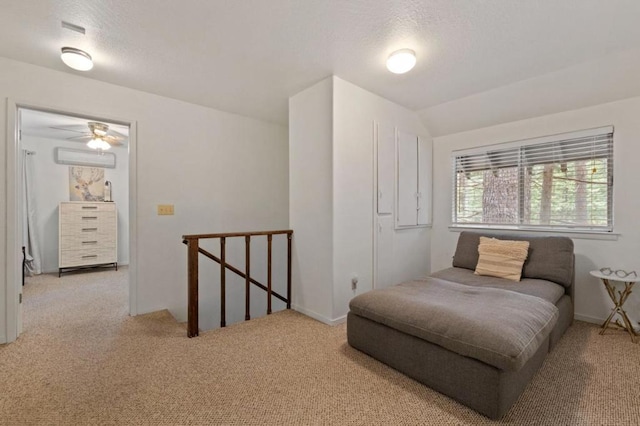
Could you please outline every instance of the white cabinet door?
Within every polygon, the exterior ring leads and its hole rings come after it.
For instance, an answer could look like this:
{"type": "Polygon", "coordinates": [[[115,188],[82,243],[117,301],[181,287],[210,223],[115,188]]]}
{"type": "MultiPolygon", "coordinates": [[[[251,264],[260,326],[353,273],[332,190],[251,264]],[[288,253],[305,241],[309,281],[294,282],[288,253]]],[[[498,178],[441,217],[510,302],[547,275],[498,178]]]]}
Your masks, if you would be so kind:
{"type": "Polygon", "coordinates": [[[405,226],[417,226],[417,221],[418,167],[418,151],[417,136],[398,131],[397,136],[397,202],[396,225],[400,227],[405,226]]]}
{"type": "Polygon", "coordinates": [[[394,159],[395,161],[394,150],[395,130],[393,125],[382,123],[377,123],[377,129],[377,214],[391,214],[393,210],[393,194],[394,172],[394,159]]]}
{"type": "Polygon", "coordinates": [[[394,284],[393,279],[393,270],[394,264],[393,260],[394,248],[393,244],[394,232],[394,228],[393,219],[391,215],[377,217],[377,233],[376,264],[376,275],[375,288],[384,288],[394,284]]]}
{"type": "Polygon", "coordinates": [[[417,225],[427,225],[431,223],[431,210],[432,188],[432,141],[419,136],[418,141],[418,210],[417,225]]]}

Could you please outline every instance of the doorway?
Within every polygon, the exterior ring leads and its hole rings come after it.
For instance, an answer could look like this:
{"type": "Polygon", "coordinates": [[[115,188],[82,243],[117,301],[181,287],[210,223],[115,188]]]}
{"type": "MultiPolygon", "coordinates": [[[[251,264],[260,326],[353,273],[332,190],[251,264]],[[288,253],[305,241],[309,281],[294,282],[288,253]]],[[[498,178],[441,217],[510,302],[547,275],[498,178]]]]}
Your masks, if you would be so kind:
{"type": "Polygon", "coordinates": [[[135,152],[136,122],[9,102],[8,111],[7,224],[7,342],[15,340],[22,330],[22,291],[24,259],[34,273],[58,273],[60,264],[59,203],[73,201],[84,203],[76,197],[85,196],[88,202],[109,204],[117,213],[117,228],[114,249],[119,268],[128,264],[128,311],[131,316],[136,314],[135,192],[136,162],[135,152]],[[31,180],[37,185],[25,191],[25,161],[31,162],[31,180]],[[88,147],[86,143],[97,139],[110,143],[109,147],[96,150],[88,147]],[[23,208],[28,199],[36,202],[35,215],[25,214],[23,208]],[[91,188],[72,183],[74,178],[88,185],[84,177],[88,173],[92,176],[91,188]],[[22,246],[28,247],[23,256],[22,246]],[[104,163],[107,157],[114,160],[104,163]],[[32,245],[31,236],[37,244],[32,245]]]}

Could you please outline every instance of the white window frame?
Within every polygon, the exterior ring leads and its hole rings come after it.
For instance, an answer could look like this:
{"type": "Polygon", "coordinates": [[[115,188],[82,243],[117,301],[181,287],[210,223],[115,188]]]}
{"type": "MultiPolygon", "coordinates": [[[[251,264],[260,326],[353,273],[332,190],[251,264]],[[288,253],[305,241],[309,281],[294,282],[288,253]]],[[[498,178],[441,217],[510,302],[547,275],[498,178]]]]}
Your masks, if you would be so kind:
{"type": "MultiPolygon", "coordinates": [[[[609,126],[596,128],[529,139],[483,146],[470,149],[465,149],[452,151],[452,186],[451,223],[449,228],[453,230],[467,228],[538,231],[556,233],[613,234],[614,204],[613,193],[614,189],[613,182],[614,159],[613,154],[613,140],[614,126],[609,126]],[[609,180],[608,185],[609,190],[607,226],[569,225],[565,226],[557,225],[542,225],[521,223],[511,224],[498,224],[474,222],[456,222],[457,173],[461,170],[459,160],[465,156],[476,156],[486,154],[489,158],[492,152],[512,150],[522,152],[526,149],[539,145],[553,143],[560,143],[576,139],[595,137],[608,135],[609,139],[608,146],[609,151],[607,157],[610,161],[608,167],[609,180]]],[[[520,158],[516,167],[522,167],[520,158]]]]}

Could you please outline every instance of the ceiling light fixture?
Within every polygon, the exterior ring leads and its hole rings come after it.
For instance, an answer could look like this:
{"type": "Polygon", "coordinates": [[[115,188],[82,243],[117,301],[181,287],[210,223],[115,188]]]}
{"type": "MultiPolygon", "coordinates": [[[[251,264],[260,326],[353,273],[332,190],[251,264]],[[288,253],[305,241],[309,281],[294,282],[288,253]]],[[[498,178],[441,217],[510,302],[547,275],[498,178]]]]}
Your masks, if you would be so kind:
{"type": "Polygon", "coordinates": [[[102,139],[98,138],[94,138],[87,143],[87,146],[93,149],[107,150],[110,149],[111,145],[107,142],[102,139]]]}
{"type": "Polygon", "coordinates": [[[98,122],[88,122],[88,125],[92,133],[100,137],[106,136],[108,132],[109,127],[107,124],[98,122]]]}
{"type": "Polygon", "coordinates": [[[61,58],[64,63],[71,68],[80,71],[87,71],[93,68],[93,62],[91,56],[86,52],[82,50],[70,47],[63,47],[61,50],[61,58]]]}
{"type": "Polygon", "coordinates": [[[409,71],[415,66],[416,62],[416,56],[414,51],[410,49],[402,49],[396,51],[392,53],[387,60],[386,65],[389,71],[396,74],[401,74],[405,73],[409,71]]]}

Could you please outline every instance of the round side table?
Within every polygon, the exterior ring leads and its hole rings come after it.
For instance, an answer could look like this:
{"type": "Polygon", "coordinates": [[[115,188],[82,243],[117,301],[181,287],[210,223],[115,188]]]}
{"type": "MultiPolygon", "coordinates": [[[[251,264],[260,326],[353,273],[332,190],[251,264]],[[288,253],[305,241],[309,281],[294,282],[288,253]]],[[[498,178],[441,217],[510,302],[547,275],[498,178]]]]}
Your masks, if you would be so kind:
{"type": "Polygon", "coordinates": [[[600,270],[590,271],[591,275],[600,279],[603,283],[609,296],[614,303],[614,307],[609,316],[603,324],[600,334],[604,334],[605,330],[609,327],[615,328],[611,324],[613,318],[617,313],[621,318],[623,322],[622,324],[617,317],[613,325],[625,330],[630,334],[632,342],[636,343],[636,337],[640,335],[634,328],[623,307],[629,295],[631,294],[633,285],[640,280],[637,276],[629,276],[622,278],[613,273],[609,274],[603,274],[600,270]],[[624,283],[624,290],[616,292],[615,282],[619,282],[624,283]]]}

